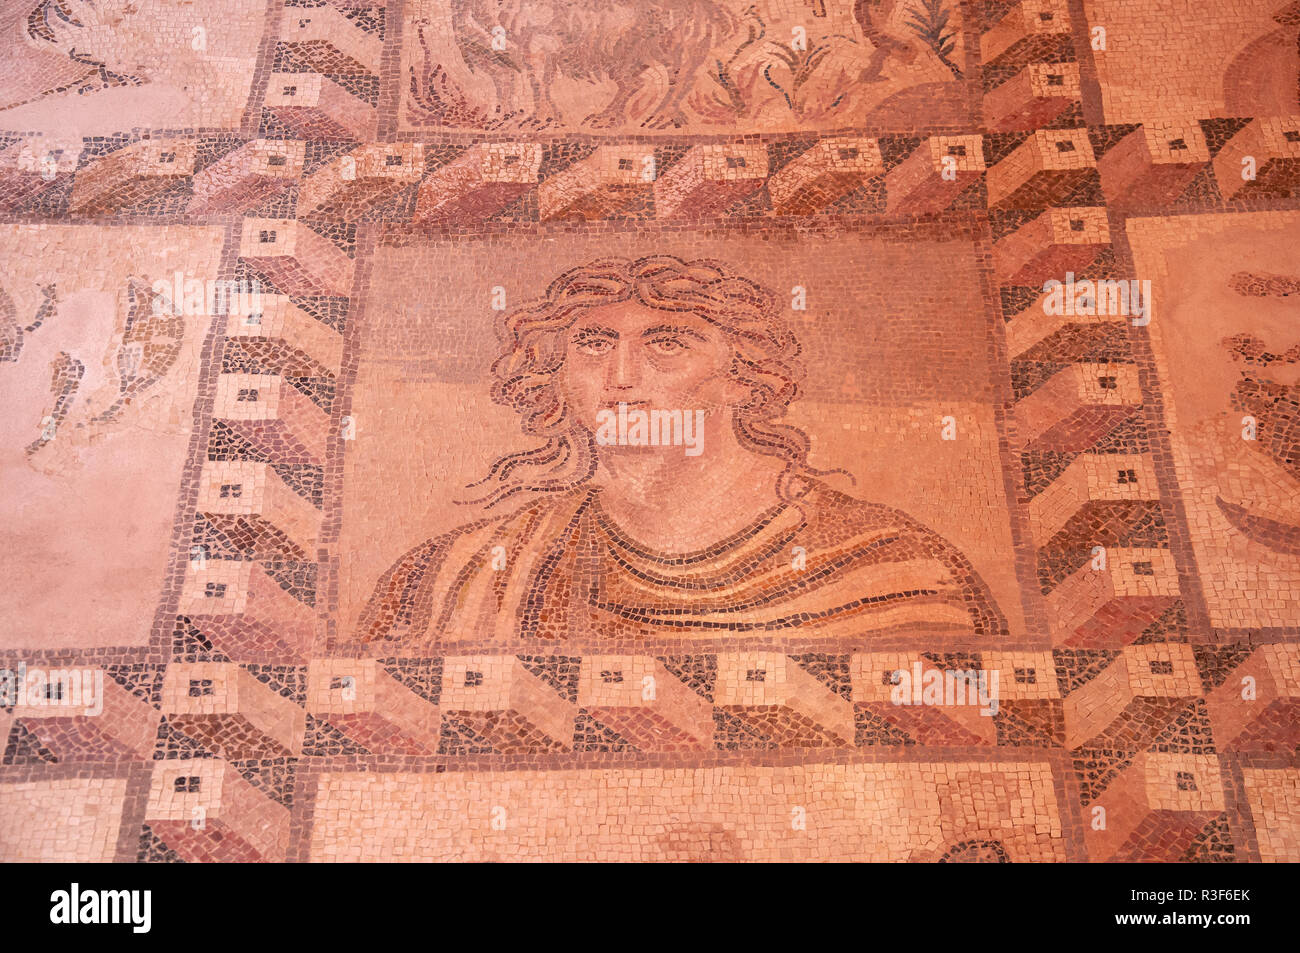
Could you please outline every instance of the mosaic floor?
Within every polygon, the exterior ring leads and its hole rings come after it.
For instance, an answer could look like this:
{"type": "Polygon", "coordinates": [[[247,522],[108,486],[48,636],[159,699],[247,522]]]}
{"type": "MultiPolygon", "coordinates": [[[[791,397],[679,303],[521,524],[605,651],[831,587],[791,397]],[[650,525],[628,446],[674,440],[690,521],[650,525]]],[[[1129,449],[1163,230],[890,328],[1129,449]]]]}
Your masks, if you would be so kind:
{"type": "Polygon", "coordinates": [[[0,686],[0,859],[96,861],[583,860],[1300,861],[1300,1],[1135,0],[4,0],[0,15],[0,686]]]}

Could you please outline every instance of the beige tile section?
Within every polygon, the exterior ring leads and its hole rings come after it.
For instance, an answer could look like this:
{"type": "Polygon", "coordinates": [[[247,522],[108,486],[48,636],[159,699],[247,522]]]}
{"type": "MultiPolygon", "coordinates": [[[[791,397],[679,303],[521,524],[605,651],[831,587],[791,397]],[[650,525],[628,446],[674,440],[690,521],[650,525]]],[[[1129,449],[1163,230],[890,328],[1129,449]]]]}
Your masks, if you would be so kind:
{"type": "Polygon", "coordinates": [[[1300,863],[1300,769],[1252,769],[1248,768],[1243,770],[1247,798],[1253,818],[1262,861],[1300,863]]]}
{"type": "Polygon", "coordinates": [[[1145,754],[1145,783],[1148,806],[1154,810],[1187,811],[1223,811],[1226,806],[1219,763],[1217,756],[1151,752],[1145,754]]]}
{"type": "Polygon", "coordinates": [[[0,279],[21,321],[31,323],[41,302],[40,286],[57,283],[57,309],[36,332],[26,336],[20,360],[3,364],[4,415],[0,415],[0,512],[0,647],[85,647],[147,644],[169,558],[178,491],[190,444],[205,336],[217,317],[183,315],[179,329],[160,330],[156,340],[182,338],[173,360],[150,364],[157,379],[112,420],[96,421],[120,394],[117,368],[129,315],[131,282],[172,281],[176,272],[204,282],[217,277],[223,239],[223,228],[180,226],[7,225],[0,229],[0,279]],[[63,352],[84,364],[82,382],[55,439],[34,455],[24,454],[50,407],[51,364],[63,352]]]}
{"type": "Polygon", "coordinates": [[[981,654],[985,672],[998,672],[998,691],[1000,699],[1007,701],[1056,699],[1061,697],[1053,658],[1050,652],[986,652],[981,654]]]}
{"type": "Polygon", "coordinates": [[[1222,343],[1237,334],[1251,333],[1277,354],[1298,343],[1294,297],[1243,295],[1233,289],[1234,276],[1242,272],[1267,275],[1294,274],[1300,219],[1296,211],[1273,212],[1132,218],[1125,223],[1138,276],[1152,281],[1152,295],[1157,304],[1149,329],[1174,464],[1211,625],[1230,627],[1293,625],[1300,614],[1300,556],[1271,548],[1251,536],[1225,515],[1220,498],[1254,516],[1290,526],[1300,523],[1300,501],[1292,474],[1267,450],[1263,440],[1250,443],[1242,439],[1243,412],[1232,405],[1233,391],[1245,370],[1222,343]]]}
{"type": "Polygon", "coordinates": [[[841,860],[900,861],[934,857],[955,843],[974,838],[1001,840],[1013,860],[1064,860],[1062,833],[1050,769],[1045,763],[957,764],[913,763],[681,769],[641,769],[544,772],[406,774],[345,773],[322,776],[314,811],[312,860],[652,861],[657,860],[841,860]]]}
{"type": "Polygon", "coordinates": [[[83,136],[106,136],[133,129],[238,128],[251,88],[269,9],[264,0],[204,0],[200,3],[177,0],[97,0],[93,3],[6,4],[5,87],[0,97],[0,129],[83,136]],[[48,38],[39,41],[25,32],[27,17],[42,13],[47,14],[48,38]],[[103,70],[135,79],[98,89],[103,70]]]}
{"type": "Polygon", "coordinates": [[[63,862],[100,863],[113,861],[126,787],[126,779],[71,778],[67,779],[0,784],[0,859],[9,862],[63,862]]]}
{"type": "Polygon", "coordinates": [[[1253,110],[1237,112],[1246,102],[1228,102],[1224,77],[1238,56],[1260,58],[1260,52],[1246,49],[1253,42],[1281,28],[1271,17],[1287,5],[1277,0],[1234,0],[1230,3],[1205,3],[1200,0],[1085,0],[1084,11],[1087,24],[1106,26],[1106,50],[1092,53],[1101,85],[1105,123],[1114,124],[1141,122],[1159,119],[1195,119],[1228,115],[1265,115],[1283,111],[1285,101],[1294,113],[1294,74],[1290,90],[1278,83],[1269,91],[1277,98],[1273,103],[1253,99],[1253,110]]]}

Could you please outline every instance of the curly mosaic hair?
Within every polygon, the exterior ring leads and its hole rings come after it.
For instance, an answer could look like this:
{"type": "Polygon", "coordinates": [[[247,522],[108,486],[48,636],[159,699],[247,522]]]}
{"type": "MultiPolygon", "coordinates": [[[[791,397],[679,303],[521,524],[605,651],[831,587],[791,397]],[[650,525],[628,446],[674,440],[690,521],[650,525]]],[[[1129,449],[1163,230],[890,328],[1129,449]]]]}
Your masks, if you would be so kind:
{"type": "Polygon", "coordinates": [[[542,297],[506,315],[499,329],[506,348],[493,365],[492,400],[520,414],[523,432],[545,441],[539,448],[503,456],[493,464],[487,476],[470,487],[491,483],[496,487],[485,497],[467,502],[494,505],[520,492],[560,492],[580,485],[596,474],[597,462],[595,435],[571,417],[557,382],[566,354],[568,331],[583,311],[630,300],[657,310],[693,313],[722,331],[732,347],[731,377],[750,389],[750,397],[736,409],[732,427],[740,444],[753,452],[780,458],[786,465],[778,484],[779,496],[792,502],[808,492],[800,477],[834,472],[813,469],[807,461],[811,441],[800,428],[775,422],[797,397],[804,370],[798,359],[802,348],[780,315],[774,293],[716,260],[684,260],[670,255],[637,258],[604,258],[573,268],[555,279],[542,297]]]}

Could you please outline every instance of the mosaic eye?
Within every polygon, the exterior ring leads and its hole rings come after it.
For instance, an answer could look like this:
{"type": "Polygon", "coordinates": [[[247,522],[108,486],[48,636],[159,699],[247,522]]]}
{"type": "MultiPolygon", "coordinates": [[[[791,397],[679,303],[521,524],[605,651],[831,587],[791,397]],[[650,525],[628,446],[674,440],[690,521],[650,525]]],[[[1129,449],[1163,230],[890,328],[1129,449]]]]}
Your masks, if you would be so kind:
{"type": "Polygon", "coordinates": [[[579,334],[573,341],[575,348],[584,353],[594,355],[600,355],[608,353],[614,349],[616,343],[611,339],[605,336],[579,334]]]}
{"type": "Polygon", "coordinates": [[[690,349],[690,345],[682,337],[674,335],[655,338],[647,343],[651,350],[664,355],[675,355],[690,349]]]}

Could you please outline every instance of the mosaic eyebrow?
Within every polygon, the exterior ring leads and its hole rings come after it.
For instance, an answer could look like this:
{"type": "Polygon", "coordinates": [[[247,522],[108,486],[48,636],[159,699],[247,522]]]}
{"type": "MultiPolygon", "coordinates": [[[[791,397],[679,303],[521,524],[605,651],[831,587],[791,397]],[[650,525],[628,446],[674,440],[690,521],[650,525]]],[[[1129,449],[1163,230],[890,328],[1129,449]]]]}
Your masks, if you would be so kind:
{"type": "Polygon", "coordinates": [[[642,332],[642,337],[650,337],[659,334],[669,333],[682,335],[692,337],[702,342],[708,341],[703,335],[690,328],[679,326],[661,325],[646,330],[642,332]]]}
{"type": "Polygon", "coordinates": [[[612,329],[603,327],[584,327],[576,330],[575,337],[582,337],[587,336],[607,338],[615,340],[619,339],[619,334],[612,329]]]}

